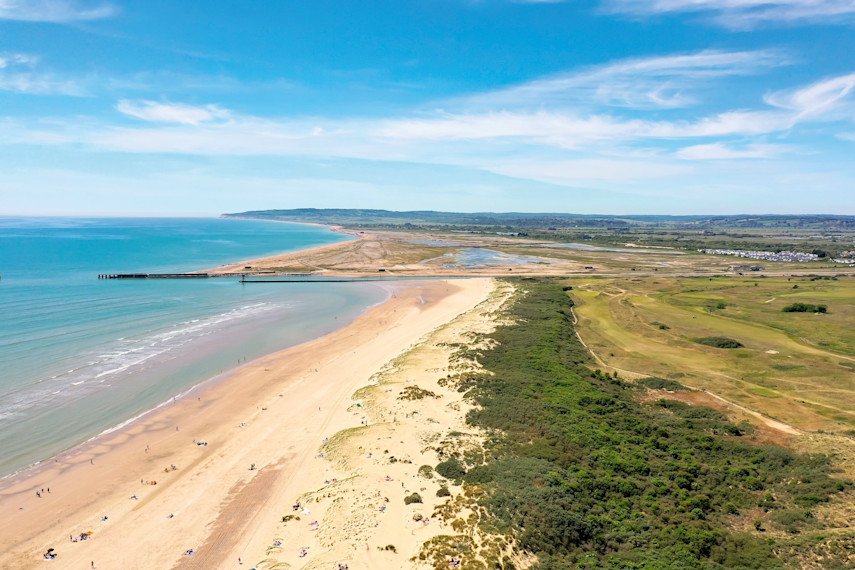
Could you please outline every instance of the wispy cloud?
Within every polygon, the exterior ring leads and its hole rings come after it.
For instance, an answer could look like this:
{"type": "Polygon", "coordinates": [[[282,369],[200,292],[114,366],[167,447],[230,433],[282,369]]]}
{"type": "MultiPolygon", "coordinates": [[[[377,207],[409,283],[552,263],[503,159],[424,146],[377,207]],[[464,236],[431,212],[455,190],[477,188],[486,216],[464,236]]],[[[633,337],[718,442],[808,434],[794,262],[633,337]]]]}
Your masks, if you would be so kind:
{"type": "Polygon", "coordinates": [[[230,116],[229,111],[213,104],[198,106],[176,103],[150,101],[146,100],[140,101],[122,100],[117,103],[116,109],[123,114],[146,121],[165,123],[176,123],[186,125],[196,125],[226,119],[230,116]]]}
{"type": "Polygon", "coordinates": [[[0,69],[4,69],[11,66],[24,65],[30,65],[36,62],[39,59],[31,55],[19,53],[0,53],[0,69]]]}
{"type": "Polygon", "coordinates": [[[850,96],[855,88],[855,73],[825,79],[807,86],[792,90],[781,91],[770,94],[765,97],[766,102],[777,107],[796,111],[799,118],[821,115],[842,108],[852,111],[851,107],[852,101],[850,96]]]}
{"type": "Polygon", "coordinates": [[[677,158],[688,160],[723,160],[756,159],[770,158],[788,151],[789,147],[784,145],[750,144],[740,148],[734,148],[721,143],[706,144],[690,146],[679,150],[676,154],[677,158]]]}
{"type": "Polygon", "coordinates": [[[855,21],[855,3],[851,0],[605,0],[604,7],[609,12],[640,16],[674,13],[699,13],[709,15],[715,23],[733,29],[750,29],[765,24],[794,24],[802,22],[819,22],[835,24],[849,24],[855,21]]]}
{"type": "Polygon", "coordinates": [[[59,77],[51,73],[40,72],[34,69],[39,60],[37,56],[18,53],[5,53],[0,55],[0,90],[32,95],[55,95],[86,96],[86,91],[78,81],[59,77]]]}
{"type": "Polygon", "coordinates": [[[446,116],[438,119],[405,119],[389,121],[377,131],[377,135],[393,139],[432,140],[488,139],[520,137],[544,144],[566,148],[576,148],[595,141],[610,140],[690,138],[768,133],[789,128],[794,121],[790,114],[773,111],[734,111],[690,121],[656,121],[624,118],[607,115],[591,115],[583,117],[572,114],[551,112],[523,113],[505,112],[446,116]]]}
{"type": "MultiPolygon", "coordinates": [[[[216,104],[194,104],[167,100],[119,99],[114,108],[126,118],[122,122],[95,121],[78,118],[41,124],[9,123],[0,128],[0,143],[69,144],[102,151],[211,156],[307,156],[454,165],[545,182],[572,184],[587,180],[627,182],[688,176],[696,169],[712,169],[711,161],[730,161],[727,168],[739,168],[750,160],[772,159],[786,153],[801,154],[796,144],[768,144],[779,137],[791,139],[800,123],[831,125],[844,133],[852,132],[853,100],[855,74],[848,74],[760,96],[753,107],[710,113],[688,109],[664,112],[659,109],[591,109],[584,105],[555,106],[547,111],[522,107],[504,111],[499,104],[476,108],[463,108],[455,113],[439,112],[380,117],[265,117],[233,111],[216,104]]],[[[723,77],[775,65],[778,60],[771,52],[704,52],[691,55],[618,62],[597,71],[604,77],[625,77],[628,69],[643,74],[675,74],[681,77],[723,77]]],[[[10,69],[14,58],[6,55],[3,63],[10,69]]]]}
{"type": "Polygon", "coordinates": [[[60,23],[100,19],[115,15],[119,11],[114,5],[106,3],[92,4],[83,4],[69,0],[0,0],[0,19],[40,22],[55,22],[60,23]]]}
{"type": "Polygon", "coordinates": [[[791,64],[792,58],[780,50],[719,51],[707,50],[701,52],[624,60],[575,72],[560,74],[540,79],[509,88],[475,95],[459,101],[467,106],[486,106],[506,108],[531,107],[539,108],[574,105],[581,103],[640,109],[685,107],[697,102],[693,92],[712,81],[723,77],[752,75],[774,68],[791,64]]]}

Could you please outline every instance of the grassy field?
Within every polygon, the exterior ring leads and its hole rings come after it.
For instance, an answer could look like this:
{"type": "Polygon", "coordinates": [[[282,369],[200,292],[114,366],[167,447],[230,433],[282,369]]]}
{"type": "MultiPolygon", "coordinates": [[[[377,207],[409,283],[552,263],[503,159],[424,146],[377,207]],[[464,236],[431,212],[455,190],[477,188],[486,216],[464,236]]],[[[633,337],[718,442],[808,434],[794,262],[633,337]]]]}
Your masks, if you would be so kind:
{"type": "Polygon", "coordinates": [[[846,432],[855,429],[855,328],[855,278],[819,279],[809,277],[775,278],[748,277],[682,278],[654,278],[576,279],[567,282],[574,287],[580,335],[592,351],[607,365],[616,369],[675,379],[693,387],[705,389],[802,429],[846,432]],[[828,305],[828,314],[784,313],[781,308],[794,302],[828,305]],[[740,341],[744,348],[724,349],[697,344],[696,338],[721,336],[740,341]]]}

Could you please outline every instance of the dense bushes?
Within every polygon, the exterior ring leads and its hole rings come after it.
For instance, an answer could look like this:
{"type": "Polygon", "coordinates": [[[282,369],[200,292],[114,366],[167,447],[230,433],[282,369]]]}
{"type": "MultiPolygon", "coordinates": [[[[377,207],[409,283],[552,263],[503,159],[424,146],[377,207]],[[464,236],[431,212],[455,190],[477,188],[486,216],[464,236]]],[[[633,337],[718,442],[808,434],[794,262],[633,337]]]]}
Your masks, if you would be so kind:
{"type": "MultiPolygon", "coordinates": [[[[518,284],[526,293],[511,309],[513,324],[500,327],[491,336],[498,344],[479,358],[486,372],[468,393],[478,405],[466,416],[469,423],[503,435],[488,440],[486,463],[467,469],[454,457],[436,466],[439,474],[484,489],[480,502],[490,515],[481,522],[492,531],[514,535],[518,546],[539,556],[538,570],[578,567],[663,568],[774,568],[783,565],[763,533],[732,533],[729,528],[751,526],[739,516],[756,518],[758,508],[776,515],[762,519],[765,526],[794,533],[817,524],[810,512],[811,507],[841,489],[843,485],[829,478],[826,458],[798,456],[780,447],[755,445],[738,436],[744,432],[716,410],[664,399],[649,405],[638,403],[634,386],[585,367],[589,357],[574,333],[569,315],[572,302],[559,286],[549,282],[525,281],[518,284]]],[[[667,386],[669,381],[647,380],[654,386],[667,386]]]]}
{"type": "Polygon", "coordinates": [[[675,381],[656,377],[647,377],[636,380],[636,383],[647,388],[655,390],[661,389],[674,391],[679,390],[688,390],[685,386],[675,381]]]}
{"type": "Polygon", "coordinates": [[[741,348],[745,345],[736,340],[725,337],[716,336],[714,337],[703,337],[694,339],[694,342],[708,346],[719,348],[741,348]]]}
{"type": "Polygon", "coordinates": [[[455,457],[452,457],[438,464],[435,469],[438,474],[447,479],[456,480],[461,478],[466,472],[466,471],[462,463],[455,457]]]}
{"type": "Polygon", "coordinates": [[[782,311],[785,312],[800,312],[823,313],[827,313],[827,306],[823,304],[816,305],[797,302],[783,308],[782,311]]]}

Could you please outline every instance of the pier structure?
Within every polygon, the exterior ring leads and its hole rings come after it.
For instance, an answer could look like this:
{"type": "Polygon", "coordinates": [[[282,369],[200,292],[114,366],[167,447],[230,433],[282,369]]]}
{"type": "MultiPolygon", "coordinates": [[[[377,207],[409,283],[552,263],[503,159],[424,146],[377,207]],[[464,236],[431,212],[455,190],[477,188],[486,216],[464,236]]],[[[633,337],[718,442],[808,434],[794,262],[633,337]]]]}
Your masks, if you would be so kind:
{"type": "Polygon", "coordinates": [[[107,273],[107,274],[98,274],[98,279],[180,279],[205,278],[212,277],[207,273],[169,273],[159,274],[137,273],[107,273]]]}

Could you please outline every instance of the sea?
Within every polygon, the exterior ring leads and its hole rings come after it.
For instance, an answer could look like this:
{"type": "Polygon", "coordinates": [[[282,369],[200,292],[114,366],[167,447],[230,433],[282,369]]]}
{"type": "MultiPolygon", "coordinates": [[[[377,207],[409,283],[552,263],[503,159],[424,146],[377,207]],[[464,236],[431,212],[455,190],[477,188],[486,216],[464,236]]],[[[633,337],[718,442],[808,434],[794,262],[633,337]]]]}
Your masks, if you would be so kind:
{"type": "Polygon", "coordinates": [[[153,409],[205,381],[262,356],[332,332],[387,297],[385,290],[371,283],[243,283],[237,278],[111,280],[97,278],[104,273],[171,273],[209,269],[225,264],[353,239],[324,227],[251,220],[208,218],[100,218],[0,217],[0,478],[65,451],[153,409]]]}

